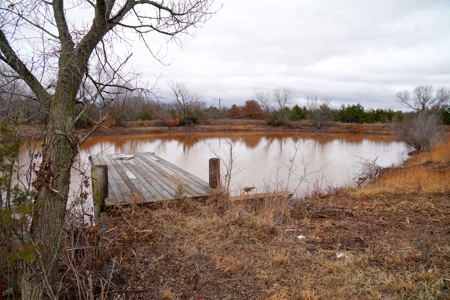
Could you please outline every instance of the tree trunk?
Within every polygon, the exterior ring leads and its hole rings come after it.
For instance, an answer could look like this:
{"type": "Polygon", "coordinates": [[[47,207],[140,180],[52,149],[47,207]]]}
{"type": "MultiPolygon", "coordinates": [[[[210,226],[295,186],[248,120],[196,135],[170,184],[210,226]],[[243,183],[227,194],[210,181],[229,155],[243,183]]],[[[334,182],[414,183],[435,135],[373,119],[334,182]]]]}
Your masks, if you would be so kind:
{"type": "Polygon", "coordinates": [[[81,73],[74,72],[74,68],[67,67],[64,71],[59,73],[58,85],[54,95],[50,100],[48,120],[42,154],[42,163],[37,171],[34,186],[38,190],[31,228],[31,243],[37,247],[36,258],[32,263],[24,264],[24,275],[21,281],[22,299],[58,299],[58,262],[61,243],[61,235],[64,225],[65,216],[70,184],[70,172],[73,161],[78,152],[78,148],[73,129],[74,100],[79,86],[76,82],[81,78],[81,73]]]}

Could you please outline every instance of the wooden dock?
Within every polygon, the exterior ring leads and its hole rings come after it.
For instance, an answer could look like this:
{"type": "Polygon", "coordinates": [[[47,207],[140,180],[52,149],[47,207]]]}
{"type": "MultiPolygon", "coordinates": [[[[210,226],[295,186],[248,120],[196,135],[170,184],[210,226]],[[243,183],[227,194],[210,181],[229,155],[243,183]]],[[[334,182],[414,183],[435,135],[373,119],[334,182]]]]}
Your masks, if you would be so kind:
{"type": "Polygon", "coordinates": [[[138,153],[131,155],[133,157],[127,160],[125,155],[103,154],[99,154],[91,157],[92,175],[92,186],[94,199],[94,203],[103,202],[99,204],[103,208],[107,206],[120,204],[143,203],[150,203],[163,200],[169,200],[178,199],[183,197],[192,198],[202,198],[209,194],[210,188],[208,183],[180,168],[159,157],[153,153],[138,153]]]}

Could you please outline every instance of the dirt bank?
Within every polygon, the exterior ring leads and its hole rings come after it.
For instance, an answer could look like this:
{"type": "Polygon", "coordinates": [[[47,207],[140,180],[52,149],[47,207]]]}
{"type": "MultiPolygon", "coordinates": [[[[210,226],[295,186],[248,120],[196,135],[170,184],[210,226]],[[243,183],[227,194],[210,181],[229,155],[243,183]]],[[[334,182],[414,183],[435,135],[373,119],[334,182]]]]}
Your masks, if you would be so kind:
{"type": "MultiPolygon", "coordinates": [[[[264,121],[250,120],[228,120],[215,120],[203,121],[192,126],[174,127],[163,126],[159,123],[154,121],[149,121],[131,122],[127,123],[122,127],[103,127],[93,135],[100,136],[138,134],[155,133],[184,132],[237,132],[241,131],[276,132],[309,132],[332,133],[370,134],[384,135],[388,135],[392,134],[392,130],[390,124],[349,124],[345,123],[331,122],[320,128],[318,128],[308,121],[294,122],[290,122],[280,126],[272,126],[266,125],[264,121]]],[[[86,132],[89,130],[83,130],[80,132],[86,132]]]]}

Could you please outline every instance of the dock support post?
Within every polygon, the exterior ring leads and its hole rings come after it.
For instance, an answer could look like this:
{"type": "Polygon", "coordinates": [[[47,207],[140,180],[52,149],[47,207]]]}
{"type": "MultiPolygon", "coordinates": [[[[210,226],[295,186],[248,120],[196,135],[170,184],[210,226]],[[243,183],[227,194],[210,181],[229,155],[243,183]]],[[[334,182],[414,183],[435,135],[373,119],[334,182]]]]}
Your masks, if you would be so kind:
{"type": "Polygon", "coordinates": [[[220,185],[220,159],[218,158],[213,158],[209,159],[209,187],[215,189],[219,187],[220,185]]]}
{"type": "Polygon", "coordinates": [[[92,187],[94,207],[94,213],[96,221],[100,221],[101,214],[104,210],[105,206],[105,198],[108,197],[109,192],[108,187],[108,167],[105,165],[92,165],[92,175],[91,173],[92,180],[92,187]]]}

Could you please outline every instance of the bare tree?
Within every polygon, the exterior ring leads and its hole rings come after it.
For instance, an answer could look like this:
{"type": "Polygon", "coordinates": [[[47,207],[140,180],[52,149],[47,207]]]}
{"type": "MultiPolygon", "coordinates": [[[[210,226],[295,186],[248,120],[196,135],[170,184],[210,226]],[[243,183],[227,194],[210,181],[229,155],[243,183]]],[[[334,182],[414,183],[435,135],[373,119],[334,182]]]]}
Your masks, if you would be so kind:
{"type": "Polygon", "coordinates": [[[319,130],[325,122],[331,120],[332,116],[332,112],[329,105],[331,100],[327,98],[323,98],[319,100],[317,96],[313,97],[307,96],[308,119],[314,122],[315,125],[319,130]]]}
{"type": "Polygon", "coordinates": [[[446,88],[442,87],[435,91],[433,85],[417,86],[413,91],[414,97],[412,100],[410,97],[410,92],[406,90],[401,91],[396,94],[396,99],[400,104],[417,112],[423,111],[427,109],[432,110],[438,110],[447,104],[450,99],[450,90],[446,88]]]}
{"type": "Polygon", "coordinates": [[[181,122],[184,124],[192,124],[192,114],[193,110],[200,106],[204,104],[200,101],[200,97],[196,93],[192,92],[186,87],[185,83],[173,82],[169,82],[168,84],[173,94],[174,98],[174,106],[177,111],[181,114],[181,122]]]}
{"type": "Polygon", "coordinates": [[[287,88],[280,88],[274,89],[272,93],[265,91],[261,89],[253,88],[253,94],[254,98],[258,101],[264,113],[265,117],[269,120],[271,124],[276,125],[280,124],[285,121],[286,117],[286,105],[293,96],[293,92],[287,88]]]}
{"type": "Polygon", "coordinates": [[[273,94],[274,98],[279,110],[279,121],[284,122],[286,119],[286,106],[290,99],[294,96],[293,91],[285,87],[283,88],[278,88],[273,91],[273,94]]]}
{"type": "MultiPolygon", "coordinates": [[[[16,78],[8,76],[8,74],[3,68],[0,71],[0,120],[14,120],[20,123],[32,123],[41,120],[45,117],[42,106],[39,102],[35,101],[31,92],[24,83],[16,78]]],[[[0,67],[4,67],[6,66],[0,65],[0,67]]]]}
{"type": "Polygon", "coordinates": [[[143,97],[138,94],[134,94],[131,92],[125,92],[125,93],[118,95],[114,100],[110,102],[110,106],[108,110],[111,118],[115,121],[115,125],[119,127],[124,125],[124,122],[136,120],[141,112],[147,107],[147,103],[143,97]]]}
{"type": "Polygon", "coordinates": [[[408,114],[404,116],[402,122],[393,122],[393,134],[408,146],[414,149],[418,152],[420,152],[426,149],[430,151],[434,146],[438,142],[444,137],[444,131],[439,113],[434,111],[423,110],[416,114],[408,114]]]}
{"type": "Polygon", "coordinates": [[[170,111],[170,105],[167,103],[162,102],[157,100],[153,101],[151,101],[149,105],[149,115],[150,115],[152,119],[156,119],[162,122],[163,125],[169,126],[173,126],[178,125],[170,111]]]}
{"type": "Polygon", "coordinates": [[[278,107],[280,110],[285,108],[287,106],[286,105],[293,96],[294,95],[293,91],[285,87],[281,88],[274,89],[273,94],[275,101],[278,105],[278,107]]]}
{"type": "Polygon", "coordinates": [[[214,106],[210,106],[210,107],[206,109],[207,113],[209,119],[222,119],[226,118],[226,115],[229,109],[228,107],[222,106],[219,108],[214,106]]]}
{"type": "Polygon", "coordinates": [[[159,53],[152,51],[148,42],[154,32],[177,42],[177,35],[189,33],[210,18],[213,0],[123,1],[106,0],[88,1],[66,1],[62,0],[44,1],[32,0],[0,5],[0,61],[14,71],[12,75],[24,81],[33,93],[35,99],[45,107],[47,115],[44,145],[42,151],[42,164],[35,170],[36,178],[34,185],[37,191],[29,242],[36,246],[35,259],[29,261],[24,265],[20,283],[22,299],[58,298],[58,259],[65,216],[70,182],[70,171],[80,146],[87,137],[77,137],[74,132],[75,122],[81,117],[83,110],[76,114],[75,107],[80,100],[78,97],[81,85],[88,78],[102,94],[119,81],[126,82],[119,74],[127,60],[114,55],[114,48],[132,34],[137,35],[155,57],[160,58],[159,53]],[[92,69],[97,63],[104,69],[113,70],[114,76],[105,82],[98,82],[91,74],[92,69]]]}
{"type": "Polygon", "coordinates": [[[273,110],[273,108],[270,101],[270,93],[266,91],[259,89],[254,88],[253,91],[254,97],[259,103],[266,117],[269,118],[273,110]]]}

